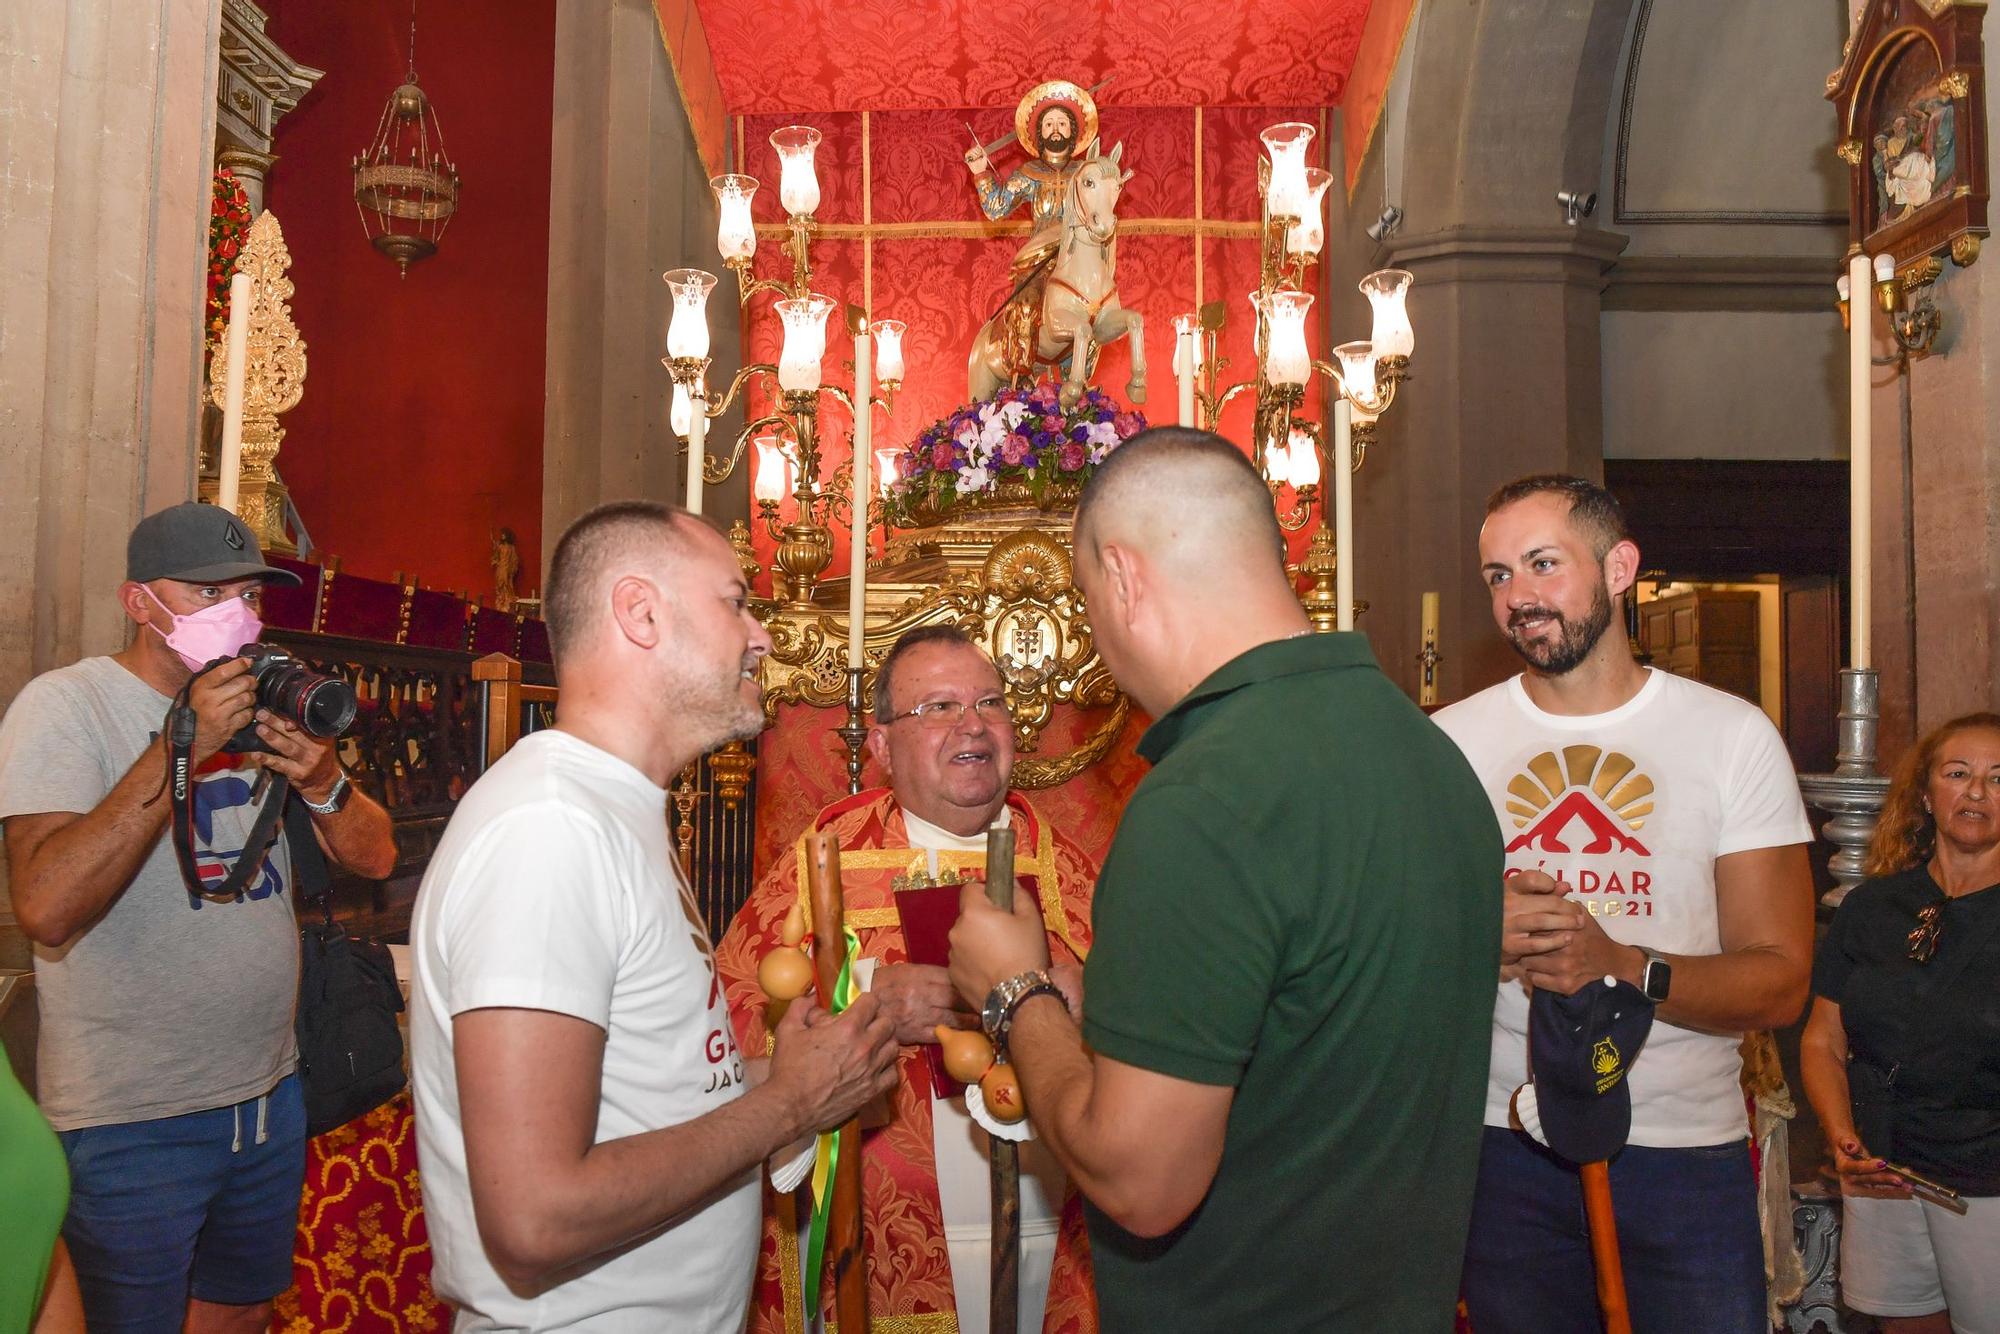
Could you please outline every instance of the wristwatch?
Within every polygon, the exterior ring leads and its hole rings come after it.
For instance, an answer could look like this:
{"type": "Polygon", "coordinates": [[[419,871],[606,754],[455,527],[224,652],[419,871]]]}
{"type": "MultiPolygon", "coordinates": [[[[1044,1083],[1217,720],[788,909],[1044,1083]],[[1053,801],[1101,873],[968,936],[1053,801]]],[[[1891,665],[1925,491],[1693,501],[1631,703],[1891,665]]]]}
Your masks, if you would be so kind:
{"type": "Polygon", "coordinates": [[[989,993],[981,1013],[982,1027],[997,1051],[1004,1051],[1013,1016],[1019,1005],[1032,995],[1046,993],[1060,997],[1061,993],[1045,970],[1031,970],[1002,981],[989,993]]]}
{"type": "Polygon", "coordinates": [[[1670,992],[1672,969],[1667,959],[1658,952],[1643,945],[1635,946],[1646,959],[1642,969],[1641,990],[1648,999],[1657,1004],[1667,1000],[1670,992]]]}
{"type": "Polygon", "coordinates": [[[351,785],[345,772],[341,771],[324,802],[317,803],[308,798],[301,791],[300,799],[308,810],[318,815],[330,815],[339,811],[344,805],[351,785]]]}

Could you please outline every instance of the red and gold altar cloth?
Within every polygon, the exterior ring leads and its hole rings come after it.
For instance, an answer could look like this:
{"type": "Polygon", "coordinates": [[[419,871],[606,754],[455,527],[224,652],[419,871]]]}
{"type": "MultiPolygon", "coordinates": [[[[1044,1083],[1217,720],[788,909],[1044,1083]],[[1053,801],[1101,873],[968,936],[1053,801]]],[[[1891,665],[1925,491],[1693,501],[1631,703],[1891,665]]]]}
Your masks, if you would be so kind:
{"type": "Polygon", "coordinates": [[[275,1301],[273,1334],[431,1334],[451,1328],[452,1312],[431,1291],[432,1258],[422,1206],[411,1103],[407,1091],[359,1119],[308,1142],[305,1186],[295,1242],[294,1286],[275,1301]]]}
{"type": "MultiPolygon", "coordinates": [[[[935,1164],[930,1066],[922,1048],[905,1048],[887,1124],[862,1131],[862,1185],[870,1325],[877,1334],[955,1334],[958,1323],[935,1164]]],[[[840,840],[846,924],[860,940],[860,956],[887,966],[910,958],[890,883],[926,855],[912,848],[900,808],[889,789],[880,787],[833,803],[819,813],[807,832],[832,831],[840,840]]],[[[763,878],[725,936],[716,956],[740,1044],[751,1053],[766,1050],[765,1000],[756,978],[758,963],[778,942],[783,919],[796,901],[810,918],[804,833],[763,878]]],[[[1053,957],[1081,962],[1090,947],[1089,901],[1097,869],[1080,849],[1015,792],[1007,798],[1017,836],[1016,883],[1041,898],[1053,957]]],[[[795,1334],[805,1328],[796,1232],[790,1225],[794,1197],[774,1195],[767,1183],[765,1219],[750,1326],[758,1334],[795,1334]]],[[[1098,1326],[1080,1202],[1073,1190],[1065,1203],[1043,1327],[1046,1334],[1088,1334],[1098,1326]]],[[[942,851],[937,872],[983,873],[985,854],[942,851]]],[[[828,1282],[823,1296],[830,1324],[834,1285],[828,1282]]]]}

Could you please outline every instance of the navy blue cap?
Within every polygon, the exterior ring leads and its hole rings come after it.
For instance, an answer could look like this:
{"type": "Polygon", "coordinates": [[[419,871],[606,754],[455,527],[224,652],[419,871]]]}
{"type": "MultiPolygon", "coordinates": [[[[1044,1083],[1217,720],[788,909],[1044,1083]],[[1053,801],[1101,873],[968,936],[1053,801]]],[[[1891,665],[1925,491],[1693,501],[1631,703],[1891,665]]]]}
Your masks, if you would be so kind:
{"type": "Polygon", "coordinates": [[[1570,997],[1537,988],[1530,1001],[1528,1053],[1543,1138],[1554,1153],[1579,1164],[1607,1160],[1625,1145],[1630,1132],[1631,1106],[1627,1075],[1650,1031],[1655,1007],[1638,988],[1624,981],[1591,982],[1570,997]]]}

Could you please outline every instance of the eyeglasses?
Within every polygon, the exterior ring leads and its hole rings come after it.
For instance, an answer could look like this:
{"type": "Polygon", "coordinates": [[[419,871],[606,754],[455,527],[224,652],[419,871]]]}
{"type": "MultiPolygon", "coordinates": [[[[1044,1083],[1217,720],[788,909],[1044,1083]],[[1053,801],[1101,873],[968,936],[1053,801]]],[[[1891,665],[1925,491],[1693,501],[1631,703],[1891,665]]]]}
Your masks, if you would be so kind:
{"type": "Polygon", "coordinates": [[[1932,903],[1920,908],[1918,915],[1918,925],[1908,933],[1908,958],[1920,964],[1926,964],[1931,961],[1937,951],[1941,930],[1943,903],[1932,903]]]}
{"type": "Polygon", "coordinates": [[[923,728],[941,730],[957,726],[971,707],[981,721],[989,723],[1011,723],[1011,713],[1004,697],[988,696],[980,699],[970,706],[958,700],[943,700],[929,701],[901,713],[893,715],[889,722],[910,718],[916,719],[923,728]]]}

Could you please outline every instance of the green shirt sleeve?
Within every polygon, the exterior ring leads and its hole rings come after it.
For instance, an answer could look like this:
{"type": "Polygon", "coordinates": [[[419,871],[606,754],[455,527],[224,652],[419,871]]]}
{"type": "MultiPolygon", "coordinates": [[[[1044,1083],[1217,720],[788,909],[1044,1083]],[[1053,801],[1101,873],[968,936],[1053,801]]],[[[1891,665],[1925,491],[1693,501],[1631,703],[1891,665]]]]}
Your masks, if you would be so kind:
{"type": "Polygon", "coordinates": [[[1158,788],[1142,787],[1127,807],[1093,900],[1094,945],[1086,966],[1084,1036],[1094,1050],[1125,1063],[1198,1083],[1235,1087],[1257,1043],[1279,967],[1282,932],[1269,889],[1240,854],[1245,827],[1208,792],[1181,783],[1158,788]]]}

